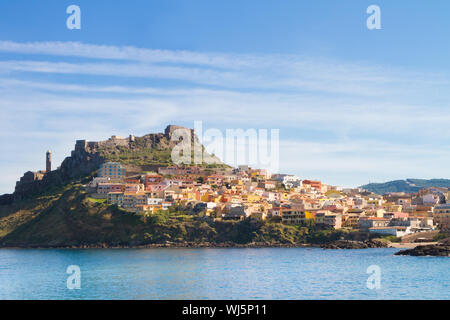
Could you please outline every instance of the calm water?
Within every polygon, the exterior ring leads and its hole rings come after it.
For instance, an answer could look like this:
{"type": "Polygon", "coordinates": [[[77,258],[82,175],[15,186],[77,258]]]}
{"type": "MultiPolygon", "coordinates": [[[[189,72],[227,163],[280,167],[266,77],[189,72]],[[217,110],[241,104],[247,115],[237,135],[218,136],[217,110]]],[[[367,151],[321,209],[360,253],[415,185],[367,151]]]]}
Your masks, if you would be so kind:
{"type": "Polygon", "coordinates": [[[440,257],[414,257],[392,256],[398,249],[331,250],[296,248],[228,249],[104,249],[74,250],[0,249],[0,299],[450,299],[450,258],[440,257]],[[81,290],[68,290],[66,284],[67,276],[66,269],[69,265],[78,265],[81,270],[81,290]],[[366,271],[370,265],[378,265],[381,269],[381,288],[377,290],[368,290],[366,283],[369,276],[366,271]]]}

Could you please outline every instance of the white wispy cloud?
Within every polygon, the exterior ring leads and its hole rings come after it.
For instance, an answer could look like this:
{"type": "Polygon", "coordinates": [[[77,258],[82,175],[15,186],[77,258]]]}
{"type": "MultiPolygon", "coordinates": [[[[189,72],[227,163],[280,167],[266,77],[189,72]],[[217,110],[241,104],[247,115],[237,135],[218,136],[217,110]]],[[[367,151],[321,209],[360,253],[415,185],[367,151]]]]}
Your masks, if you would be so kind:
{"type": "Polygon", "coordinates": [[[9,41],[0,41],[0,51],[15,53],[33,54],[59,56],[80,57],[93,59],[123,60],[156,63],[178,63],[230,68],[236,69],[242,66],[265,62],[264,55],[257,56],[243,55],[230,55],[214,53],[199,53],[186,51],[160,50],[139,48],[130,46],[125,46],[121,47],[113,46],[90,44],[75,42],[37,42],[21,43],[9,41]]]}
{"type": "Polygon", "coordinates": [[[0,166],[8,173],[0,183],[0,193],[11,191],[20,172],[41,169],[43,155],[48,148],[53,149],[56,164],[69,154],[75,139],[101,140],[113,135],[144,134],[161,130],[170,123],[192,126],[195,120],[203,120],[206,127],[229,128],[279,128],[281,137],[280,170],[343,185],[365,184],[368,180],[414,177],[442,177],[446,169],[449,155],[447,146],[450,141],[450,112],[448,105],[450,98],[446,90],[448,75],[357,62],[339,61],[291,55],[225,54],[109,46],[69,42],[44,42],[22,43],[0,40],[0,50],[5,56],[0,62],[0,142],[5,152],[0,155],[0,166]]]}
{"type": "Polygon", "coordinates": [[[356,95],[379,96],[398,93],[400,89],[414,92],[414,88],[437,85],[442,86],[448,85],[448,79],[440,75],[384,67],[367,63],[352,63],[290,55],[264,55],[201,53],[182,51],[157,50],[128,47],[105,46],[70,42],[45,42],[23,43],[0,41],[0,52],[41,55],[61,58],[68,57],[82,58],[95,61],[88,62],[84,60],[80,62],[17,60],[4,61],[0,62],[0,72],[31,72],[65,74],[98,75],[108,76],[174,79],[193,82],[198,84],[222,86],[230,88],[241,88],[289,90],[295,89],[356,95]],[[390,87],[396,85],[396,89],[390,87]]]}

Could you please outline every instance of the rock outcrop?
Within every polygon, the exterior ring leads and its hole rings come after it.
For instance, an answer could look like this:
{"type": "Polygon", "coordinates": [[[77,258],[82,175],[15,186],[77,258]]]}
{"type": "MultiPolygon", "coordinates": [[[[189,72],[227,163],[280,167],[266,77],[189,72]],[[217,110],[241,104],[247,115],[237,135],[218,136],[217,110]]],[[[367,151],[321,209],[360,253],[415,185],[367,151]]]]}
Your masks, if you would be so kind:
{"type": "Polygon", "coordinates": [[[385,242],[376,240],[357,241],[349,240],[338,240],[336,241],[335,241],[324,244],[321,245],[321,248],[326,249],[357,249],[378,248],[384,248],[388,246],[385,242]]]}
{"type": "Polygon", "coordinates": [[[5,194],[0,196],[0,206],[5,205],[9,205],[13,203],[14,199],[14,198],[13,194],[5,194]]]}
{"type": "Polygon", "coordinates": [[[395,255],[399,255],[422,256],[439,256],[450,257],[450,244],[441,243],[440,244],[432,245],[428,245],[418,246],[412,249],[403,250],[396,253],[395,254],[395,255]]]}

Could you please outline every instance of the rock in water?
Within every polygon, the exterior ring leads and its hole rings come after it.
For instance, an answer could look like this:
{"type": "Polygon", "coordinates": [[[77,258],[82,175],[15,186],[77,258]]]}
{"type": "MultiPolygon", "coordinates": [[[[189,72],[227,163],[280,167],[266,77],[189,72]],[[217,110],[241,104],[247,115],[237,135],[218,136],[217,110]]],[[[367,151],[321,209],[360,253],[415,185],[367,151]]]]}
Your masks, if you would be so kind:
{"type": "Polygon", "coordinates": [[[450,255],[450,246],[448,245],[442,244],[439,244],[435,245],[430,245],[418,246],[412,249],[403,250],[396,253],[394,254],[396,255],[400,255],[421,256],[442,256],[449,257],[450,255]]]}
{"type": "Polygon", "coordinates": [[[385,242],[376,240],[357,241],[347,240],[338,240],[332,242],[326,243],[321,245],[321,248],[326,249],[356,249],[377,248],[384,248],[388,246],[385,242]]]}

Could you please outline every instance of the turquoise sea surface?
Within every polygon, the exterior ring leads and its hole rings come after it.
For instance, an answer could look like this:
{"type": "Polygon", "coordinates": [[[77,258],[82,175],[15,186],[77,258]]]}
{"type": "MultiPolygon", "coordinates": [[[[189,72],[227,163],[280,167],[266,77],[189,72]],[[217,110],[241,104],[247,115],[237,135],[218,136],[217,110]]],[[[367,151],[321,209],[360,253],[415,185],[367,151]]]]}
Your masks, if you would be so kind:
{"type": "Polygon", "coordinates": [[[450,299],[450,257],[413,257],[392,255],[399,249],[325,250],[317,248],[277,248],[163,249],[0,249],[0,299],[450,299]],[[72,275],[65,272],[71,264],[80,268],[80,289],[67,289],[67,279],[72,275]],[[373,273],[366,273],[371,265],[380,272],[378,289],[367,284],[373,284],[373,273]]]}

